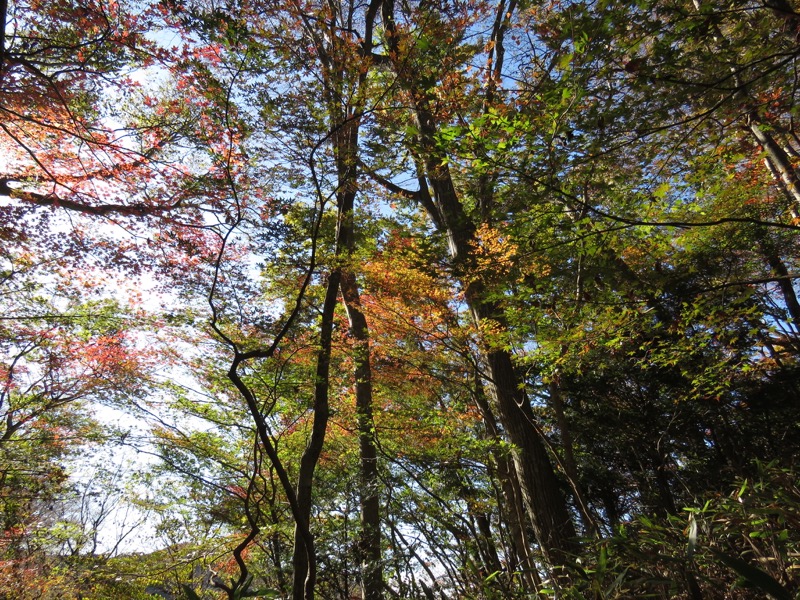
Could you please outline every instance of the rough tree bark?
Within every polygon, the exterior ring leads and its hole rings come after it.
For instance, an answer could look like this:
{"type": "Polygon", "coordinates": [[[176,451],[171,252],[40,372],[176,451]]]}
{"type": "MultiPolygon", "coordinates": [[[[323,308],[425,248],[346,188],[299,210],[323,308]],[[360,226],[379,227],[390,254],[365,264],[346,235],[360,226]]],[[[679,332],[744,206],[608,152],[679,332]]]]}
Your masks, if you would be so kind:
{"type": "MultiPolygon", "coordinates": [[[[496,445],[491,453],[495,463],[502,497],[501,507],[505,509],[502,520],[507,526],[511,535],[510,546],[511,560],[508,566],[510,570],[519,571],[529,591],[535,592],[540,588],[541,582],[531,552],[531,546],[526,525],[527,520],[515,468],[508,454],[496,445]]],[[[484,390],[480,375],[476,373],[475,399],[490,439],[500,441],[502,436],[495,417],[484,394],[484,390]]]]}

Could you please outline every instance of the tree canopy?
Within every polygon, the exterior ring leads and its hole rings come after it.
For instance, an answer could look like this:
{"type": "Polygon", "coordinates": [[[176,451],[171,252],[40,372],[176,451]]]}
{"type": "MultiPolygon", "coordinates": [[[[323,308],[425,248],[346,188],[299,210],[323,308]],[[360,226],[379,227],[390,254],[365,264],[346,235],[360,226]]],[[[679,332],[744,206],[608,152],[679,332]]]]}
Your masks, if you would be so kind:
{"type": "Polygon", "coordinates": [[[244,0],[76,1],[0,0],[0,598],[316,598],[377,600],[387,598],[793,598],[800,590],[800,491],[795,458],[800,450],[800,139],[797,128],[800,7],[789,0],[546,1],[244,0]]]}

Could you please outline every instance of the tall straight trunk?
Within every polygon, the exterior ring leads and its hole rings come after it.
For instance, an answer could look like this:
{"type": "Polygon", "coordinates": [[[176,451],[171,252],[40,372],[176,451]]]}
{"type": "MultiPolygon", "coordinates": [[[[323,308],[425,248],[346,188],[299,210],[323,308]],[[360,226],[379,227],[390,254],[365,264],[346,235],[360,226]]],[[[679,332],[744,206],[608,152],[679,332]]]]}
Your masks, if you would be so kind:
{"type": "MultiPolygon", "coordinates": [[[[571,563],[570,555],[576,550],[575,530],[544,442],[540,437],[538,428],[534,426],[534,416],[531,407],[520,386],[510,353],[505,350],[490,350],[486,351],[490,380],[487,388],[497,407],[502,426],[513,446],[511,451],[512,461],[519,480],[519,489],[535,535],[544,556],[551,568],[571,563]]],[[[487,318],[497,319],[494,305],[487,306],[475,300],[469,301],[476,323],[487,318]]]]}
{"type": "Polygon", "coordinates": [[[316,581],[316,560],[313,542],[309,544],[310,532],[310,519],[312,503],[313,476],[323,445],[329,417],[329,385],[330,363],[333,320],[341,278],[341,269],[335,269],[328,277],[326,294],[323,306],[320,330],[320,346],[317,356],[316,376],[313,408],[314,412],[311,435],[301,458],[298,476],[296,494],[300,514],[294,516],[297,522],[295,527],[293,557],[293,584],[292,599],[297,600],[313,600],[316,581]]]}
{"type": "MultiPolygon", "coordinates": [[[[745,88],[741,83],[736,66],[730,65],[730,71],[737,90],[735,96],[741,100],[745,111],[747,127],[753,137],[763,149],[765,153],[765,164],[773,177],[792,201],[791,213],[795,219],[800,215],[800,180],[788,154],[771,133],[769,126],[765,126],[758,110],[753,105],[752,98],[745,93],[745,88]]],[[[783,0],[779,0],[777,4],[771,7],[779,16],[796,25],[799,17],[791,10],[782,10],[783,0]],[[780,3],[782,9],[777,9],[780,3]]],[[[713,27],[714,34],[713,38],[719,44],[727,47],[729,40],[715,23],[713,27]]],[[[698,13],[703,13],[700,0],[692,0],[698,13]]],[[[792,37],[792,43],[797,41],[792,37]]]]}
{"type": "Polygon", "coordinates": [[[2,84],[5,74],[5,58],[6,54],[5,41],[5,35],[7,19],[8,0],[0,0],[0,84],[2,84]]]}
{"type": "MultiPolygon", "coordinates": [[[[361,526],[359,543],[360,551],[363,600],[380,600],[383,596],[383,571],[381,557],[380,513],[376,442],[372,412],[373,399],[368,322],[361,308],[360,292],[355,274],[349,266],[343,268],[340,286],[344,305],[348,316],[350,333],[355,341],[353,354],[357,423],[359,442],[359,491],[361,526]]],[[[339,214],[337,229],[337,248],[351,260],[355,249],[354,203],[357,192],[357,165],[360,119],[364,100],[358,96],[350,109],[335,117],[337,124],[333,137],[333,148],[337,167],[339,214]]],[[[331,103],[331,114],[335,114],[336,107],[331,103]]],[[[364,87],[363,75],[358,88],[364,87]]]]}
{"type": "Polygon", "coordinates": [[[596,520],[592,514],[589,504],[580,482],[577,464],[574,456],[573,443],[570,426],[566,417],[561,389],[557,381],[551,381],[549,388],[550,403],[556,417],[556,421],[561,439],[561,445],[563,450],[562,467],[568,479],[575,498],[575,503],[582,520],[586,534],[590,536],[595,537],[599,535],[599,528],[596,520]]]}
{"type": "MultiPolygon", "coordinates": [[[[513,559],[510,569],[519,571],[526,586],[531,591],[537,591],[541,583],[536,566],[530,551],[531,546],[527,532],[525,511],[522,500],[515,468],[509,456],[498,445],[494,445],[492,452],[502,496],[501,506],[504,510],[505,515],[503,520],[508,527],[511,538],[511,551],[513,559]]],[[[485,396],[481,380],[477,376],[476,381],[475,398],[490,440],[500,441],[501,435],[494,415],[485,396]]]]}
{"type": "Polygon", "coordinates": [[[500,572],[502,567],[492,533],[490,519],[486,512],[474,512],[472,515],[478,527],[478,531],[476,537],[480,556],[486,571],[487,575],[500,572]]]}
{"type": "Polygon", "coordinates": [[[341,286],[344,301],[348,316],[350,333],[355,341],[354,351],[357,425],[359,440],[359,491],[361,518],[361,528],[359,544],[361,558],[362,596],[363,600],[378,600],[382,599],[383,583],[383,571],[381,557],[381,524],[379,500],[379,486],[375,434],[372,411],[373,399],[368,324],[361,308],[360,295],[355,276],[347,270],[343,275],[341,286]]]}
{"type": "Polygon", "coordinates": [[[765,258],[773,273],[778,279],[778,285],[783,296],[786,307],[792,322],[792,327],[796,332],[800,330],[800,302],[794,289],[792,280],[785,264],[781,259],[774,245],[767,237],[765,232],[761,232],[758,242],[760,248],[765,258]]]}
{"type": "MultiPolygon", "coordinates": [[[[367,322],[360,308],[359,293],[354,275],[338,265],[330,275],[323,310],[314,399],[315,420],[311,439],[303,457],[297,495],[302,495],[305,517],[310,517],[312,477],[321,449],[328,417],[329,373],[333,316],[340,288],[348,311],[351,332],[356,340],[355,372],[360,450],[361,454],[362,550],[366,559],[362,572],[365,599],[378,600],[382,593],[382,573],[380,557],[380,518],[377,490],[377,467],[371,414],[372,396],[367,322]]],[[[320,59],[324,100],[330,125],[329,141],[334,155],[337,180],[336,196],[338,215],[335,243],[335,255],[337,262],[344,254],[351,255],[354,249],[353,210],[357,187],[357,164],[360,123],[366,96],[366,79],[369,69],[365,67],[356,79],[356,93],[352,95],[346,89],[345,73],[353,66],[339,62],[340,57],[350,56],[337,29],[339,19],[352,18],[353,3],[347,11],[330,2],[330,21],[311,20],[304,12],[300,19],[320,59]]],[[[294,571],[293,597],[297,600],[302,588],[306,600],[313,599],[316,580],[312,553],[301,554],[297,540],[293,559],[294,571]]],[[[379,5],[373,0],[365,10],[362,49],[367,61],[371,55],[374,21],[379,5]]],[[[320,195],[319,181],[314,180],[320,195]]]]}
{"type": "MultiPolygon", "coordinates": [[[[483,348],[482,361],[488,369],[487,390],[497,408],[502,426],[512,445],[512,458],[519,480],[521,493],[531,525],[546,561],[552,567],[570,564],[572,555],[576,552],[575,529],[544,442],[540,436],[529,401],[521,387],[510,352],[506,348],[483,348]]],[[[458,198],[446,160],[437,143],[437,122],[429,106],[428,93],[403,61],[395,22],[393,0],[383,0],[383,22],[386,29],[393,69],[400,83],[410,94],[419,130],[418,143],[413,149],[422,161],[433,192],[435,214],[430,217],[446,235],[455,272],[465,291],[465,300],[476,326],[489,319],[502,329],[508,328],[501,306],[496,301],[488,300],[482,283],[474,277],[471,267],[476,240],[476,229],[458,198]]]]}
{"type": "Polygon", "coordinates": [[[800,179],[787,153],[763,125],[756,111],[752,111],[748,119],[748,127],[753,136],[764,150],[768,169],[794,203],[792,211],[795,216],[800,212],[800,179]]]}

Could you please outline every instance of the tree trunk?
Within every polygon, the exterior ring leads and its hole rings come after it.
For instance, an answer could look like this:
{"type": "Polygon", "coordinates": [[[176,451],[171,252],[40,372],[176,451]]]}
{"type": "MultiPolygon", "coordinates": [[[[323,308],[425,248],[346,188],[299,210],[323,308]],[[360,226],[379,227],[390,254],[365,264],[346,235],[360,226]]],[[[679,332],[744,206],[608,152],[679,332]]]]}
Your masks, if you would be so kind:
{"type": "MultiPolygon", "coordinates": [[[[353,352],[357,423],[359,442],[359,493],[361,517],[361,529],[359,542],[362,582],[362,600],[380,600],[383,596],[383,571],[382,567],[379,494],[376,444],[372,414],[373,396],[368,323],[361,309],[360,292],[355,274],[346,266],[342,271],[340,285],[344,305],[348,316],[350,333],[355,341],[353,352]]],[[[334,154],[337,166],[339,215],[336,238],[337,248],[351,260],[355,247],[354,203],[357,191],[357,174],[360,114],[363,109],[363,98],[357,98],[354,106],[337,115],[333,102],[330,109],[337,123],[333,136],[334,154]]],[[[364,80],[362,75],[358,89],[363,89],[364,80]]]]}
{"type": "MultiPolygon", "coordinates": [[[[577,548],[572,520],[559,488],[559,483],[545,445],[534,422],[533,412],[518,379],[509,350],[485,347],[482,360],[487,366],[487,388],[498,411],[503,428],[513,446],[512,456],[526,510],[545,559],[553,567],[569,564],[577,548]]],[[[472,255],[476,240],[476,228],[467,215],[457,196],[447,163],[436,142],[436,120],[429,107],[428,91],[421,88],[403,60],[394,19],[394,6],[392,0],[383,0],[383,22],[386,29],[392,65],[400,83],[410,94],[419,129],[418,145],[414,149],[423,161],[433,193],[436,213],[430,216],[447,238],[455,273],[465,289],[465,299],[476,326],[488,319],[507,330],[502,308],[495,302],[486,300],[483,286],[471,270],[472,255]]]]}
{"type": "Polygon", "coordinates": [[[574,457],[573,444],[570,427],[564,411],[564,404],[560,387],[557,381],[551,381],[549,386],[551,406],[554,411],[561,439],[561,443],[563,450],[562,467],[572,487],[576,505],[580,514],[587,535],[595,537],[599,535],[599,530],[597,521],[592,514],[587,500],[579,479],[577,463],[574,457]]]}
{"type": "Polygon", "coordinates": [[[769,162],[768,167],[771,172],[782,185],[783,189],[794,202],[793,210],[795,214],[800,212],[800,181],[788,155],[769,133],[764,129],[756,112],[752,111],[748,120],[748,128],[765,152],[766,158],[769,162]]]}
{"type": "MultiPolygon", "coordinates": [[[[492,456],[495,462],[502,496],[501,506],[505,508],[503,522],[507,525],[511,538],[511,551],[514,559],[508,566],[509,570],[519,570],[522,581],[530,591],[537,591],[541,583],[536,566],[530,551],[531,547],[527,532],[525,511],[514,466],[509,457],[503,450],[495,445],[492,452],[492,456]]],[[[476,384],[475,399],[480,411],[490,439],[499,441],[501,436],[495,417],[485,397],[482,383],[478,378],[476,384]]]]}
{"type": "MultiPolygon", "coordinates": [[[[545,558],[551,567],[563,566],[571,562],[570,555],[577,550],[573,524],[560,490],[560,486],[545,446],[534,423],[533,411],[519,384],[510,355],[506,350],[488,350],[486,356],[489,367],[489,393],[498,409],[501,423],[512,444],[512,462],[519,478],[521,496],[536,537],[545,558]]],[[[486,317],[481,316],[487,308],[480,305],[471,311],[477,322],[486,317]]]]}
{"type": "Polygon", "coordinates": [[[800,302],[794,289],[792,280],[789,276],[788,270],[785,264],[781,259],[775,247],[767,237],[765,232],[761,232],[758,242],[761,250],[774,275],[778,278],[777,282],[783,296],[786,307],[792,322],[791,327],[796,332],[800,331],[800,302]]]}
{"type": "Polygon", "coordinates": [[[378,600],[382,599],[383,573],[381,555],[380,514],[377,457],[372,409],[373,404],[369,339],[367,321],[361,309],[359,289],[354,275],[348,271],[343,274],[341,288],[349,320],[351,334],[356,342],[354,350],[357,424],[359,439],[359,460],[360,472],[359,491],[361,514],[361,528],[359,544],[361,557],[362,591],[362,600],[378,600]]]}
{"type": "Polygon", "coordinates": [[[293,556],[293,589],[292,596],[294,600],[313,600],[316,581],[316,563],[313,543],[308,544],[308,538],[314,538],[308,532],[304,539],[303,533],[310,531],[310,518],[312,503],[313,476],[323,445],[329,417],[329,380],[331,345],[334,313],[341,279],[341,271],[337,268],[329,275],[320,328],[320,346],[317,358],[316,376],[313,409],[314,413],[311,436],[301,458],[298,476],[296,496],[300,514],[295,516],[296,520],[293,556]]]}

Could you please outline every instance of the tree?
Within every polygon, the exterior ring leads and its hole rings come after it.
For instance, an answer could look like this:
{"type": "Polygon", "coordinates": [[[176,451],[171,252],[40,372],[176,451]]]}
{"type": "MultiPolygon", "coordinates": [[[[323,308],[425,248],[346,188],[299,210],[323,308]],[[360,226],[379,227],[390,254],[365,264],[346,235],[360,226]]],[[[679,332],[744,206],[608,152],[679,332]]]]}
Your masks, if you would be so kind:
{"type": "Polygon", "coordinates": [[[17,255],[4,249],[2,296],[3,319],[0,325],[3,382],[0,391],[0,448],[3,458],[0,474],[0,514],[2,518],[2,576],[4,589],[21,597],[37,597],[51,588],[55,590],[79,584],[79,573],[71,573],[59,582],[57,561],[52,557],[98,552],[99,525],[109,514],[105,500],[99,512],[80,511],[81,520],[71,522],[69,500],[72,495],[68,462],[92,447],[114,439],[119,432],[110,426],[102,427],[93,414],[91,404],[123,407],[147,388],[148,355],[135,347],[133,330],[121,332],[121,324],[134,315],[113,302],[88,299],[85,289],[76,289],[51,275],[55,283],[51,288],[35,281],[43,265],[35,263],[32,255],[17,255]]]}
{"type": "MultiPolygon", "coordinates": [[[[90,264],[85,281],[114,265],[116,282],[139,272],[158,279],[159,296],[136,324],[161,331],[149,350],[162,367],[159,395],[132,398],[153,424],[154,445],[142,448],[161,457],[149,480],[166,486],[153,499],[172,556],[219,569],[206,583],[233,599],[264,585],[295,597],[514,597],[553,592],[568,597],[665,591],[641,578],[673,565],[674,594],[714,594],[707,580],[730,584],[732,571],[760,581],[779,596],[792,585],[790,570],[748,571],[749,551],[776,558],[759,547],[712,542],[701,560],[690,521],[685,561],[677,526],[685,506],[699,506],[759,471],[751,459],[791,461],[797,434],[796,137],[794,124],[797,17],[790,5],[731,2],[720,8],[689,1],[570,3],[278,3],[255,1],[236,4],[184,2],[61,10],[19,3],[6,10],[0,107],[7,112],[0,143],[10,152],[2,177],[10,282],[34,255],[49,266],[14,291],[15,302],[37,305],[26,295],[58,271],[80,284],[75,265],[90,264]],[[650,551],[660,535],[673,552],[650,551]],[[114,86],[102,82],[125,72],[131,77],[114,86]],[[187,560],[188,544],[203,557],[187,560]]],[[[68,327],[74,295],[68,284],[57,296],[58,328],[38,314],[35,331],[3,329],[12,371],[25,359],[49,364],[53,337],[78,353],[71,365],[91,364],[95,354],[125,358],[137,336],[111,326],[118,313],[68,327]]],[[[87,396],[141,386],[142,373],[115,371],[88,379],[73,365],[59,380],[87,396]]],[[[44,401],[33,386],[9,405],[12,429],[27,409],[61,419],[79,414],[44,401]]],[[[201,579],[175,567],[170,590],[201,579]]]]}

